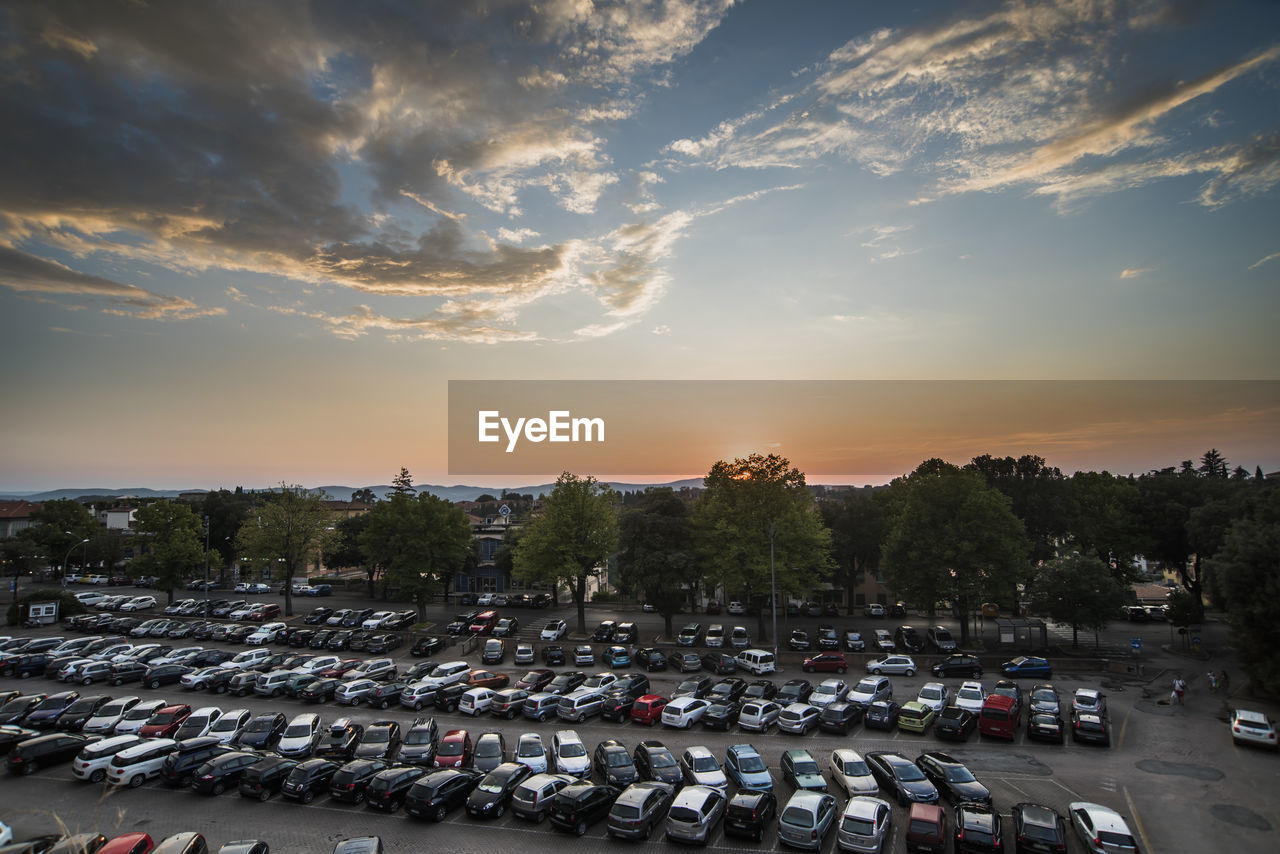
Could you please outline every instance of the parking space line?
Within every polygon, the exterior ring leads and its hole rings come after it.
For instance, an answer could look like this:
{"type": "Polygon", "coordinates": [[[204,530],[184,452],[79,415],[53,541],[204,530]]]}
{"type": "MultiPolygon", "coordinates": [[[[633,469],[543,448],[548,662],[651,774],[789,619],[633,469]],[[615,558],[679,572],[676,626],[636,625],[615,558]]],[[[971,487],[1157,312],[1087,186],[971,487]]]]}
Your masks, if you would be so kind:
{"type": "Polygon", "coordinates": [[[1127,787],[1123,787],[1122,790],[1129,808],[1130,814],[1141,837],[1143,842],[1143,847],[1148,854],[1154,854],[1154,849],[1151,845],[1137,811],[1136,806],[1129,794],[1127,787]]]}
{"type": "Polygon", "coordinates": [[[1116,745],[1116,749],[1121,749],[1124,743],[1125,735],[1127,731],[1127,724],[1130,716],[1131,710],[1125,712],[1125,715],[1116,745]]]}
{"type": "Polygon", "coordinates": [[[1075,800],[1080,800],[1083,796],[1055,779],[1054,777],[1049,777],[1047,781],[1063,789],[1065,791],[1075,800]]]}

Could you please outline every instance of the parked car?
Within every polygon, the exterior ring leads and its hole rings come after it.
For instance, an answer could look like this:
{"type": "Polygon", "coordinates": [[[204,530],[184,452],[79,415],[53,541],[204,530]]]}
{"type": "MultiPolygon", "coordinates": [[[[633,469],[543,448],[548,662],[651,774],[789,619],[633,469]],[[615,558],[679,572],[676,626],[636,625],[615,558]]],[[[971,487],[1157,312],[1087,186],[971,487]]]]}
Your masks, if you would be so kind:
{"type": "Polygon", "coordinates": [[[313,758],[298,763],[291,771],[280,787],[280,794],[284,797],[300,801],[305,804],[311,803],[317,794],[327,791],[333,778],[340,766],[336,761],[320,758],[313,758]]]}
{"type": "Polygon", "coordinates": [[[888,677],[878,676],[872,676],[861,679],[848,693],[844,699],[848,702],[868,706],[877,700],[884,700],[891,699],[893,695],[892,685],[888,677]]]}
{"type": "Polygon", "coordinates": [[[615,787],[582,782],[566,786],[553,797],[548,810],[548,816],[552,825],[559,830],[572,832],[583,837],[591,825],[606,818],[620,792],[615,787]]]}
{"type": "Polygon", "coordinates": [[[819,726],[822,731],[845,735],[855,725],[862,720],[865,714],[865,707],[858,704],[843,701],[832,703],[823,708],[819,716],[819,726]]]}
{"type": "Polygon", "coordinates": [[[871,729],[892,730],[897,726],[902,706],[891,700],[877,700],[867,706],[863,717],[864,728],[871,729]]]}
{"type": "Polygon", "coordinates": [[[510,804],[515,791],[532,773],[527,765],[516,762],[505,762],[488,772],[468,796],[466,806],[468,815],[479,819],[499,818],[503,815],[510,804]]]}
{"type": "Polygon", "coordinates": [[[981,677],[983,670],[981,662],[976,656],[962,654],[953,654],[933,665],[930,669],[934,676],[969,676],[975,679],[981,677]]]}
{"type": "Polygon", "coordinates": [[[957,741],[966,741],[970,734],[975,731],[977,724],[977,717],[971,712],[955,706],[949,706],[941,711],[935,721],[934,728],[934,735],[941,739],[957,741]]]}
{"type": "Polygon", "coordinates": [[[389,762],[395,761],[400,749],[402,739],[399,722],[391,720],[378,720],[366,726],[359,745],[354,750],[354,757],[360,759],[380,759],[389,762]]]}
{"type": "Polygon", "coordinates": [[[1004,675],[1019,678],[1039,678],[1048,679],[1052,678],[1052,668],[1047,659],[1041,657],[1027,656],[1019,656],[1002,664],[1001,671],[1004,675]]]}
{"type": "Polygon", "coordinates": [[[1138,851],[1137,842],[1124,819],[1118,812],[1102,805],[1086,802],[1071,802],[1068,807],[1068,813],[1084,848],[1091,854],[1114,854],[1119,851],[1138,851]]]}
{"type": "Polygon", "coordinates": [[[913,803],[935,804],[940,796],[937,789],[920,768],[898,752],[871,751],[865,755],[866,761],[882,790],[893,795],[899,804],[903,806],[913,803]]]}
{"type": "Polygon", "coordinates": [[[837,834],[837,848],[842,851],[865,852],[869,854],[877,854],[885,849],[889,836],[892,817],[892,807],[885,801],[871,796],[857,796],[849,799],[840,818],[837,834]]]}
{"type": "Polygon", "coordinates": [[[675,796],[675,788],[670,784],[653,781],[640,781],[632,784],[622,791],[612,806],[606,820],[607,833],[611,837],[630,839],[648,839],[656,825],[663,820],[675,796]]]}
{"type": "Polygon", "coordinates": [[[842,653],[834,652],[825,652],[805,659],[802,666],[802,670],[807,673],[822,672],[832,672],[843,674],[848,670],[847,660],[842,653]]]}
{"type": "Polygon", "coordinates": [[[7,753],[6,762],[9,774],[31,775],[41,768],[74,760],[84,747],[95,738],[81,734],[67,733],[53,733],[35,737],[17,744],[7,753]]]}
{"type": "Polygon", "coordinates": [[[1073,741],[1099,744],[1105,747],[1110,747],[1110,728],[1106,718],[1098,714],[1073,710],[1071,714],[1071,729],[1073,741]]]}
{"type": "Polygon", "coordinates": [[[464,729],[456,729],[448,732],[439,740],[433,766],[440,768],[467,767],[471,761],[473,745],[468,731],[464,729]]]}
{"type": "Polygon", "coordinates": [[[1265,715],[1259,712],[1236,708],[1231,711],[1230,728],[1233,744],[1248,744],[1277,750],[1277,734],[1275,723],[1265,715]]]}
{"type": "Polygon", "coordinates": [[[251,719],[247,726],[239,733],[233,741],[233,746],[241,749],[268,750],[274,749],[278,743],[287,725],[287,721],[283,713],[273,713],[269,712],[260,714],[251,719]]]}
{"type": "Polygon", "coordinates": [[[916,758],[916,764],[939,791],[942,797],[952,804],[971,803],[992,804],[992,796],[990,790],[975,778],[966,766],[948,754],[937,751],[929,751],[916,758]]]}
{"type": "Polygon", "coordinates": [[[446,768],[436,770],[418,778],[405,796],[405,810],[411,815],[418,818],[429,818],[437,822],[444,821],[449,811],[463,805],[484,775],[471,769],[459,768],[446,768]]]}
{"type": "Polygon", "coordinates": [[[819,709],[806,703],[793,703],[782,708],[777,719],[777,724],[779,731],[795,734],[806,735],[819,725],[820,713],[819,709]]]}
{"type": "Polygon", "coordinates": [[[668,811],[665,827],[666,838],[670,840],[706,844],[714,833],[717,825],[723,817],[727,806],[727,794],[723,789],[702,785],[691,785],[683,788],[676,794],[668,811]]]}
{"type": "Polygon", "coordinates": [[[365,802],[368,785],[375,775],[388,767],[388,763],[380,759],[354,759],[339,767],[331,779],[329,787],[329,798],[340,801],[359,804],[365,802]]]}
{"type": "Polygon", "coordinates": [[[832,828],[839,813],[836,799],[829,794],[798,789],[779,813],[778,836],[780,842],[793,847],[816,850],[822,848],[826,835],[832,828]]]}
{"type": "Polygon", "coordinates": [[[1068,834],[1065,820],[1052,808],[1034,803],[1020,802],[1012,806],[1011,813],[1015,842],[1015,854],[1056,854],[1067,850],[1068,844],[1067,838],[1068,834]]]}
{"type": "Polygon", "coordinates": [[[783,752],[780,762],[780,771],[783,780],[789,783],[797,790],[827,791],[827,784],[816,761],[808,751],[803,749],[791,749],[783,752]]]}
{"type": "Polygon", "coordinates": [[[1062,718],[1056,714],[1045,712],[1038,712],[1033,710],[1028,714],[1027,731],[1028,739],[1062,744],[1065,740],[1066,728],[1062,718]]]}
{"type": "Polygon", "coordinates": [[[261,758],[255,763],[244,770],[239,779],[237,786],[240,795],[265,802],[278,792],[286,780],[298,764],[298,760],[277,756],[268,755],[261,758]]]}
{"type": "Polygon", "coordinates": [[[727,836],[743,836],[761,843],[765,832],[773,824],[777,809],[777,800],[773,792],[740,788],[727,804],[724,821],[724,831],[727,836]]]}
{"type": "Polygon", "coordinates": [[[428,773],[428,769],[415,766],[396,765],[376,772],[365,788],[366,803],[369,807],[392,813],[397,812],[403,804],[413,784],[419,779],[428,773]]]}

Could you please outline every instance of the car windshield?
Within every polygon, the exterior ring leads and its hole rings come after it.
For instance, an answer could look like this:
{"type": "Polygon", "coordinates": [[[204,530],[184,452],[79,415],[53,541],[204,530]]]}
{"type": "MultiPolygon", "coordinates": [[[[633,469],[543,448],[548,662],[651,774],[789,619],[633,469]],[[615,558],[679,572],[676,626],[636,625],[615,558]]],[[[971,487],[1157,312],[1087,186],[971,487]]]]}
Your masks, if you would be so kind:
{"type": "Polygon", "coordinates": [[[982,699],[982,693],[980,689],[972,688],[966,688],[962,687],[957,694],[958,697],[964,699],[982,699]]]}
{"type": "Polygon", "coordinates": [[[679,685],[677,690],[682,691],[695,691],[699,685],[699,680],[687,680],[679,685]]]}
{"type": "Polygon", "coordinates": [[[251,722],[247,728],[249,732],[263,732],[271,730],[275,724],[273,719],[268,718],[266,719],[256,719],[251,722]]]}
{"type": "Polygon", "coordinates": [[[139,709],[135,707],[124,716],[124,720],[131,721],[145,720],[150,717],[152,710],[148,709],[139,709]]]}
{"type": "Polygon", "coordinates": [[[489,758],[502,755],[502,751],[501,744],[496,740],[482,740],[477,743],[475,750],[475,756],[478,758],[489,758]]]}
{"type": "Polygon", "coordinates": [[[794,769],[796,774],[819,774],[820,772],[817,763],[811,760],[801,760],[794,763],[794,769]]]}
{"type": "Polygon", "coordinates": [[[655,752],[650,755],[650,763],[653,768],[662,768],[676,766],[675,758],[668,752],[655,752]]]}
{"type": "Polygon", "coordinates": [[[113,702],[105,705],[99,710],[98,715],[102,717],[107,717],[120,715],[123,712],[125,704],[124,702],[113,702]]]}
{"type": "Polygon", "coordinates": [[[217,722],[212,728],[211,732],[219,732],[232,731],[236,729],[239,721],[233,717],[224,717],[217,722]]]}
{"type": "Polygon", "coordinates": [[[585,747],[579,743],[569,743],[561,746],[560,751],[560,756],[564,758],[572,758],[581,757],[586,755],[585,747]]]}
{"type": "Polygon", "coordinates": [[[854,835],[865,836],[871,836],[874,832],[874,825],[872,821],[853,817],[845,817],[842,822],[841,829],[846,832],[854,835]]]}
{"type": "Polygon", "coordinates": [[[949,782],[956,783],[966,783],[975,782],[976,778],[963,766],[949,766],[946,770],[946,778],[949,782]]]}
{"type": "Polygon", "coordinates": [[[309,725],[300,723],[291,725],[287,728],[284,734],[285,738],[292,738],[305,737],[310,735],[312,731],[309,725]]]}
{"type": "Polygon", "coordinates": [[[388,743],[390,739],[391,731],[389,727],[373,727],[366,731],[363,741],[366,743],[388,743]]]}
{"type": "Polygon", "coordinates": [[[858,761],[846,761],[844,767],[844,773],[848,776],[868,776],[870,772],[864,761],[858,761]]]}
{"type": "Polygon", "coordinates": [[[815,688],[815,694],[820,694],[825,695],[829,694],[833,695],[837,693],[838,689],[836,686],[823,684],[815,688]]]}
{"type": "Polygon", "coordinates": [[[528,740],[520,742],[517,752],[517,756],[522,757],[531,757],[542,756],[545,752],[542,745],[539,741],[528,740]]]}
{"type": "Polygon", "coordinates": [[[418,745],[429,744],[433,741],[430,729],[424,728],[416,728],[410,730],[405,741],[406,745],[418,745]]]}
{"type": "Polygon", "coordinates": [[[1034,702],[1053,703],[1057,704],[1057,697],[1055,692],[1047,689],[1040,689],[1032,692],[1032,698],[1034,702]]]}
{"type": "Polygon", "coordinates": [[[607,756],[607,762],[608,766],[614,768],[627,766],[632,764],[629,756],[623,750],[609,752],[607,756]]]}
{"type": "Polygon", "coordinates": [[[923,700],[938,700],[942,698],[942,689],[931,687],[925,687],[920,690],[919,697],[923,700]]]}
{"type": "Polygon", "coordinates": [[[862,693],[871,694],[876,692],[877,688],[877,684],[875,681],[863,680],[858,685],[856,689],[857,693],[862,693]]]}
{"type": "Polygon", "coordinates": [[[786,808],[782,815],[782,822],[795,826],[808,828],[813,826],[814,816],[810,811],[804,808],[795,806],[786,808]]]}
{"type": "Polygon", "coordinates": [[[696,772],[709,772],[718,770],[718,764],[713,756],[698,756],[693,758],[693,770],[696,772]]]}
{"type": "Polygon", "coordinates": [[[149,723],[160,725],[171,723],[174,719],[176,715],[175,711],[167,713],[158,713],[152,716],[149,723]]]}
{"type": "Polygon", "coordinates": [[[453,742],[447,741],[441,743],[438,753],[442,757],[462,756],[464,746],[461,741],[453,742]]]}
{"type": "Polygon", "coordinates": [[[895,775],[898,780],[904,782],[912,782],[924,780],[925,778],[922,772],[913,764],[904,762],[893,766],[895,775]]]}
{"type": "Polygon", "coordinates": [[[745,773],[756,773],[766,771],[767,767],[759,755],[753,755],[747,756],[741,759],[739,765],[741,771],[745,773]]]}

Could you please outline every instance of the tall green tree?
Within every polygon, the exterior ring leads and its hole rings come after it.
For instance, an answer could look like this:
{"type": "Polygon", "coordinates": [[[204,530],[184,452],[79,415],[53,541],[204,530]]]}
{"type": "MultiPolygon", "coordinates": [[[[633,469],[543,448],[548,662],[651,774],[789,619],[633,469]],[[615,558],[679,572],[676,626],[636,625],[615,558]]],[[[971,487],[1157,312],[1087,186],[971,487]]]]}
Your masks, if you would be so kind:
{"type": "Polygon", "coordinates": [[[421,620],[425,620],[425,610],[429,595],[443,588],[462,567],[473,549],[470,527],[465,514],[454,504],[426,493],[411,495],[406,491],[394,492],[387,501],[380,502],[370,511],[368,527],[359,537],[360,547],[371,564],[381,567],[386,582],[411,596],[421,620]]]}
{"type": "Polygon", "coordinates": [[[1023,521],[1031,546],[1032,564],[1051,559],[1057,552],[1057,547],[1065,533],[1066,508],[1068,499],[1068,481],[1057,467],[1048,466],[1043,457],[1027,454],[1016,459],[1008,456],[1001,458],[984,455],[975,458],[963,468],[980,473],[988,484],[1008,497],[1015,515],[1023,521]]]}
{"type": "Polygon", "coordinates": [[[74,557],[78,546],[85,538],[90,540],[102,530],[102,526],[96,521],[88,508],[79,502],[71,499],[56,499],[44,502],[31,513],[32,526],[24,532],[24,536],[44,551],[50,564],[56,564],[63,573],[67,570],[67,565],[74,557]]]}
{"type": "Polygon", "coordinates": [[[980,474],[929,461],[903,480],[895,481],[894,488],[901,492],[900,510],[893,521],[885,547],[884,570],[888,584],[896,592],[929,609],[931,615],[936,601],[949,598],[961,615],[961,645],[969,643],[968,611],[989,597],[1011,589],[1027,567],[1030,548],[1022,521],[1013,513],[1010,499],[987,484],[980,474]]]}
{"type": "Polygon", "coordinates": [[[379,569],[379,565],[369,560],[359,540],[371,524],[371,514],[365,513],[358,515],[345,517],[338,521],[335,527],[335,536],[324,556],[325,566],[332,568],[357,567],[366,572],[367,594],[372,599],[375,594],[375,584],[379,569]]]}
{"type": "Polygon", "coordinates": [[[185,575],[203,566],[204,554],[204,537],[200,519],[187,504],[171,500],[159,500],[136,510],[134,531],[142,538],[143,555],[133,561],[133,571],[139,575],[158,576],[157,586],[167,592],[169,604],[173,602],[175,588],[180,585],[185,575]]]}
{"type": "Polygon", "coordinates": [[[210,566],[216,569],[220,580],[225,584],[227,572],[236,559],[236,539],[250,509],[252,498],[240,490],[233,492],[222,489],[206,493],[200,505],[200,513],[209,523],[208,540],[210,549],[217,554],[210,554],[210,566]]]}
{"type": "Polygon", "coordinates": [[[1127,589],[1114,575],[1109,565],[1095,556],[1074,553],[1046,562],[1041,566],[1028,590],[1034,611],[1049,617],[1057,623],[1071,626],[1073,631],[1073,647],[1078,647],[1078,630],[1100,631],[1126,602],[1127,589]]]}
{"type": "Polygon", "coordinates": [[[646,489],[635,504],[624,509],[619,520],[619,543],[618,566],[625,588],[639,594],[664,617],[665,633],[669,638],[673,633],[673,618],[685,603],[687,582],[695,574],[696,562],[693,526],[689,504],[668,487],[646,489]]]}
{"type": "Polygon", "coordinates": [[[1100,472],[1078,472],[1070,479],[1067,490],[1066,515],[1067,545],[1083,553],[1092,555],[1109,564],[1114,563],[1113,571],[1119,580],[1128,583],[1137,578],[1133,558],[1144,553],[1145,543],[1141,512],[1141,495],[1135,479],[1115,476],[1104,470],[1100,472]]]}
{"type": "MultiPolygon", "coordinates": [[[[704,480],[705,490],[695,510],[694,519],[700,559],[710,585],[723,585],[727,595],[739,595],[757,607],[770,602],[772,566],[780,593],[814,594],[818,585],[829,578],[834,566],[831,558],[832,538],[805,483],[805,476],[783,456],[753,454],[746,458],[716,462],[704,480]]],[[[764,607],[758,608],[757,638],[768,639],[764,607]]]]}
{"type": "Polygon", "coordinates": [[[526,582],[545,583],[554,586],[564,584],[569,587],[576,607],[579,633],[586,631],[585,600],[587,579],[599,574],[617,549],[618,525],[615,504],[618,498],[609,487],[591,476],[581,477],[565,471],[557,480],[552,492],[546,497],[541,515],[533,517],[526,527],[514,556],[514,576],[526,582]]]}
{"type": "Polygon", "coordinates": [[[378,502],[377,496],[372,489],[367,487],[359,489],[353,491],[351,497],[352,503],[362,503],[372,505],[378,502]]]}
{"type": "Polygon", "coordinates": [[[282,484],[280,490],[261,496],[263,500],[241,527],[236,540],[238,553],[249,557],[274,561],[284,571],[285,616],[293,616],[292,582],[296,573],[318,558],[326,550],[334,535],[330,513],[324,502],[328,496],[321,490],[309,490],[301,486],[282,484]]]}
{"type": "MultiPolygon", "coordinates": [[[[837,577],[841,577],[846,590],[853,591],[870,575],[877,573],[888,531],[889,518],[888,493],[884,490],[861,489],[844,494],[837,500],[823,502],[820,506],[822,517],[832,536],[832,555],[836,567],[837,577]]],[[[854,600],[852,594],[848,598],[849,615],[853,616],[854,600]]]]}

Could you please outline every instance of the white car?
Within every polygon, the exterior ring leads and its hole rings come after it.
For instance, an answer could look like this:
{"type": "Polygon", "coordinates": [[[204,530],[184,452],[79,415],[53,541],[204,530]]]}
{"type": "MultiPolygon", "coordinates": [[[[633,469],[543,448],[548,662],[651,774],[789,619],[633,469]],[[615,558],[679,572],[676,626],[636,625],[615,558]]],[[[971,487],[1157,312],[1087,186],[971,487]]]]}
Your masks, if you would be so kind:
{"type": "Polygon", "coordinates": [[[878,675],[883,673],[913,676],[918,668],[911,657],[904,655],[890,655],[870,661],[866,664],[866,673],[878,675]]]}
{"type": "Polygon", "coordinates": [[[1118,854],[1118,852],[1132,852],[1137,850],[1137,842],[1122,816],[1112,809],[1098,804],[1086,802],[1074,802],[1069,804],[1068,809],[1072,824],[1075,828],[1086,851],[1096,854],[1118,854]]]}
{"type": "Polygon", "coordinates": [[[835,780],[850,797],[862,795],[874,795],[878,789],[877,781],[861,756],[856,750],[845,748],[833,750],[830,760],[830,769],[835,780]]]}
{"type": "Polygon", "coordinates": [[[235,585],[232,592],[239,593],[248,593],[250,585],[248,582],[240,582],[235,585]]]}
{"type": "Polygon", "coordinates": [[[782,709],[777,720],[778,731],[804,735],[818,726],[821,712],[817,708],[806,703],[792,703],[782,709]]]}
{"type": "Polygon", "coordinates": [[[950,693],[948,688],[945,684],[938,682],[929,682],[922,687],[916,699],[920,703],[934,710],[935,713],[940,713],[948,704],[950,700],[950,693]]]}
{"type": "Polygon", "coordinates": [[[100,783],[105,779],[111,762],[117,754],[145,742],[141,735],[127,735],[113,736],[85,746],[72,762],[73,775],[78,779],[94,783],[100,783]]]}
{"type": "Polygon", "coordinates": [[[257,583],[252,583],[248,585],[246,592],[250,594],[265,594],[270,592],[270,587],[266,584],[259,582],[257,583]]]}
{"type": "Polygon", "coordinates": [[[181,599],[174,602],[164,608],[163,613],[167,615],[174,615],[179,614],[185,607],[195,607],[196,603],[196,599],[181,599]]]}
{"type": "Polygon", "coordinates": [[[976,715],[980,714],[982,706],[986,697],[986,693],[981,683],[976,681],[965,681],[956,693],[954,705],[976,715]]]}
{"type": "Polygon", "coordinates": [[[837,849],[842,851],[865,852],[875,854],[885,850],[892,819],[892,806],[887,802],[876,797],[859,796],[850,798],[845,807],[837,828],[837,849]]]}
{"type": "Polygon", "coordinates": [[[459,702],[458,710],[465,714],[476,716],[489,710],[496,692],[489,688],[477,687],[464,692],[459,702]]]}
{"type": "Polygon", "coordinates": [[[228,619],[235,621],[239,621],[243,620],[256,610],[263,607],[263,603],[258,602],[244,605],[229,613],[228,619]]]}
{"type": "Polygon", "coordinates": [[[199,707],[189,715],[182,725],[182,730],[192,732],[186,737],[200,737],[207,736],[222,716],[222,711],[218,706],[199,707]]]}
{"type": "Polygon", "coordinates": [[[520,736],[514,756],[514,761],[528,766],[534,774],[547,772],[548,768],[547,752],[540,735],[536,733],[528,732],[520,736]]]}
{"type": "Polygon", "coordinates": [[[554,764],[557,771],[570,774],[576,777],[583,778],[590,774],[591,763],[585,746],[575,730],[560,730],[553,736],[552,753],[554,764]]]}
{"type": "Polygon", "coordinates": [[[493,598],[494,594],[490,593],[480,594],[477,600],[477,606],[485,607],[493,605],[493,598]]]}
{"type": "Polygon", "coordinates": [[[362,622],[361,628],[367,630],[372,630],[381,628],[385,625],[387,621],[394,619],[397,614],[393,611],[377,611],[362,622]]]}
{"type": "Polygon", "coordinates": [[[893,692],[891,682],[887,677],[879,676],[869,676],[862,679],[846,695],[845,700],[850,703],[866,706],[877,700],[885,700],[892,699],[893,692]]]}
{"type": "Polygon", "coordinates": [[[687,783],[715,788],[724,793],[727,788],[728,780],[714,754],[706,746],[696,745],[685,750],[678,763],[687,783]]]}
{"type": "Polygon", "coordinates": [[[541,641],[557,641],[563,639],[567,632],[567,625],[565,621],[561,619],[554,619],[549,621],[540,634],[541,641]]]}
{"type": "Polygon", "coordinates": [[[1090,713],[1102,716],[1107,714],[1106,696],[1100,690],[1085,688],[1077,688],[1073,694],[1072,706],[1075,711],[1090,713]]]}
{"type": "Polygon", "coordinates": [[[288,724],[276,748],[276,752],[285,757],[296,758],[309,757],[321,735],[321,724],[319,716],[313,713],[302,713],[295,716],[288,724]]]}
{"type": "Polygon", "coordinates": [[[270,623],[266,623],[245,638],[245,645],[260,646],[264,644],[275,642],[283,632],[287,630],[287,624],[280,622],[274,622],[270,623]]]}
{"type": "Polygon", "coordinates": [[[739,601],[729,601],[727,608],[727,613],[730,615],[744,615],[746,611],[744,604],[739,601]]]}
{"type": "Polygon", "coordinates": [[[808,700],[809,704],[818,708],[824,708],[829,705],[842,701],[849,690],[848,686],[843,680],[835,679],[828,679],[820,683],[814,690],[808,700]]]}
{"type": "Polygon", "coordinates": [[[132,598],[120,606],[119,611],[136,611],[147,610],[155,607],[157,603],[153,596],[146,595],[132,598]]]}
{"type": "Polygon", "coordinates": [[[514,663],[518,665],[535,663],[535,653],[532,644],[526,643],[519,643],[516,647],[514,655],[514,663]]]}
{"type": "Polygon", "coordinates": [[[233,709],[225,712],[210,729],[209,735],[218,739],[221,744],[230,744],[244,729],[253,717],[248,709],[233,709]]]}
{"type": "Polygon", "coordinates": [[[334,667],[340,663],[342,659],[338,656],[330,655],[322,655],[308,660],[294,668],[292,671],[298,674],[317,674],[323,671],[334,667]]]}
{"type": "Polygon", "coordinates": [[[133,788],[141,786],[146,780],[159,775],[165,761],[177,746],[177,741],[171,738],[145,739],[142,743],[125,750],[113,757],[108,770],[107,781],[114,785],[127,785],[133,788]]]}
{"type": "Polygon", "coordinates": [[[82,728],[82,732],[89,734],[101,734],[112,733],[127,712],[140,702],[140,697],[130,695],[116,698],[101,707],[96,714],[87,721],[82,728]]]}
{"type": "Polygon", "coordinates": [[[468,680],[471,670],[470,666],[466,661],[458,661],[444,662],[431,671],[429,675],[417,684],[427,687],[439,688],[460,682],[464,682],[468,680]]]}
{"type": "Polygon", "coordinates": [[[600,672],[587,677],[579,689],[590,689],[599,693],[605,693],[618,679],[617,675],[611,672],[600,672]]]}
{"type": "Polygon", "coordinates": [[[710,704],[707,700],[697,698],[690,696],[683,696],[674,699],[662,710],[661,721],[664,726],[685,729],[700,721],[710,704]]]}
{"type": "Polygon", "coordinates": [[[1242,709],[1234,709],[1231,714],[1230,724],[1233,742],[1237,744],[1246,743],[1277,749],[1277,734],[1274,722],[1261,713],[1242,709]]]}

